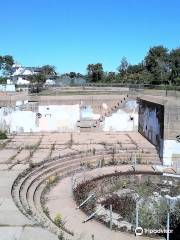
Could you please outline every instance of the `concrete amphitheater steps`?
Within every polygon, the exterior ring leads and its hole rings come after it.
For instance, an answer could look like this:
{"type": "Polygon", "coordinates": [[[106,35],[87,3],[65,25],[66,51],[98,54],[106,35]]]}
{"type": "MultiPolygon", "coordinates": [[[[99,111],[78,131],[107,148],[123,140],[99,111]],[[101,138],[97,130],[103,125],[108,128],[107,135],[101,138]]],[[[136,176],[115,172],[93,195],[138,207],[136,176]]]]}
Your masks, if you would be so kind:
{"type": "MultiPolygon", "coordinates": [[[[56,235],[60,234],[61,230],[54,225],[50,220],[44,213],[42,209],[41,202],[41,195],[44,188],[46,186],[45,181],[45,180],[47,177],[48,176],[58,172],[59,171],[63,174],[63,170],[61,167],[60,171],[59,169],[55,170],[48,175],[45,175],[44,178],[40,179],[42,178],[35,179],[32,181],[28,187],[28,195],[26,192],[24,197],[21,193],[20,195],[21,199],[20,200],[22,204],[21,209],[21,211],[23,207],[25,209],[23,210],[27,213],[26,214],[30,215],[32,219],[44,226],[49,228],[48,229],[52,232],[58,234],[56,235]],[[31,213],[29,213],[29,210],[31,210],[31,213]],[[27,200],[26,198],[27,195],[27,200]]],[[[67,173],[67,170],[69,171],[70,167],[69,167],[65,169],[64,173],[67,173]]],[[[76,169],[74,165],[72,170],[76,169]]],[[[68,236],[69,238],[69,233],[68,236]]]]}
{"type": "MultiPolygon", "coordinates": [[[[72,156],[68,158],[65,158],[63,163],[63,159],[60,159],[60,164],[58,160],[53,162],[48,163],[42,167],[29,173],[24,179],[22,177],[18,183],[18,185],[16,182],[12,190],[12,195],[17,205],[23,213],[31,219],[32,219],[41,223],[45,226],[45,222],[49,222],[46,225],[51,226],[51,231],[57,233],[59,230],[46,216],[43,212],[41,208],[38,208],[42,205],[40,203],[40,199],[41,193],[39,197],[38,207],[37,209],[36,207],[35,196],[38,192],[38,187],[46,180],[48,176],[50,176],[59,172],[66,174],[71,168],[73,172],[73,170],[77,168],[76,167],[80,168],[80,162],[82,158],[78,157],[76,160],[72,160],[72,156]],[[67,165],[63,172],[63,165],[65,164],[67,165]],[[52,231],[52,228],[56,228],[56,230],[52,231]],[[31,213],[29,213],[29,210],[31,210],[31,213]],[[73,164],[71,163],[76,162],[73,164]],[[50,169],[47,168],[50,167],[50,169]]],[[[95,156],[93,156],[93,160],[96,161],[95,156]]],[[[87,159],[89,159],[88,156],[87,159]]]]}
{"type": "MultiPolygon", "coordinates": [[[[105,156],[106,159],[111,160],[112,156],[110,155],[112,154],[111,150],[106,150],[104,151],[97,151],[95,155],[84,153],[61,157],[63,158],[56,157],[55,159],[42,163],[41,167],[34,168],[26,175],[19,179],[15,181],[11,192],[14,200],[19,209],[29,218],[36,223],[38,223],[42,226],[46,227],[52,232],[58,235],[62,230],[55,226],[53,222],[47,217],[43,211],[41,204],[41,199],[42,193],[46,185],[46,181],[48,177],[53,176],[57,174],[62,177],[70,174],[81,169],[81,161],[86,162],[95,163],[100,160],[105,156]]],[[[71,235],[63,231],[67,238],[71,238],[71,235]]],[[[154,152],[151,156],[152,160],[156,155],[154,152]]],[[[125,155],[127,156],[127,152],[125,155]]]]}

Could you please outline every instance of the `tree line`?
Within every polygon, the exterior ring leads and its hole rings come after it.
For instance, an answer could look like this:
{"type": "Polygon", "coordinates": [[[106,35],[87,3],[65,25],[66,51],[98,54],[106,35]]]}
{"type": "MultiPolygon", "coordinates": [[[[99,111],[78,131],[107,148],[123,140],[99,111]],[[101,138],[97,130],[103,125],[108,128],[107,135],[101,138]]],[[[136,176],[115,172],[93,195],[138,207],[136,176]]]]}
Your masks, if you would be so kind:
{"type": "MultiPolygon", "coordinates": [[[[148,52],[144,58],[141,63],[135,64],[130,64],[125,56],[121,59],[120,66],[118,67],[116,72],[108,72],[104,71],[102,63],[90,64],[87,67],[87,74],[83,75],[79,73],[72,72],[61,75],[64,76],[68,76],[71,78],[80,77],[84,77],[88,81],[94,83],[98,82],[109,83],[137,84],[167,85],[173,85],[180,86],[180,48],[169,50],[165,46],[159,45],[161,46],[155,46],[150,48],[148,52]]],[[[45,65],[40,68],[42,70],[37,74],[28,76],[28,79],[32,84],[35,83],[43,84],[49,76],[58,76],[54,66],[50,65],[45,65]]],[[[12,67],[15,61],[11,55],[0,56],[0,72],[2,72],[2,76],[0,76],[0,82],[5,83],[8,76],[12,74],[12,67]]]]}
{"type": "Polygon", "coordinates": [[[102,63],[92,64],[87,65],[87,78],[92,82],[103,82],[107,83],[112,82],[116,83],[145,84],[162,85],[160,84],[171,85],[180,85],[180,48],[177,48],[170,51],[166,48],[162,46],[156,46],[151,48],[150,48],[147,54],[141,63],[137,64],[132,64],[128,63],[127,58],[123,57],[118,68],[117,67],[118,72],[104,72],[102,63]]]}

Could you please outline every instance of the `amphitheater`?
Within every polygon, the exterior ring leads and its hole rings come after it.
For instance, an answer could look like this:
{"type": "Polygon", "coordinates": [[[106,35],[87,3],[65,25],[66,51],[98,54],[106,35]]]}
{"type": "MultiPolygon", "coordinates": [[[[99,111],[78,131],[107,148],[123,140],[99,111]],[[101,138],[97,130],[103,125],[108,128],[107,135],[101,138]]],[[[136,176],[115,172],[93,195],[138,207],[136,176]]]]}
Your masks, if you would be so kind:
{"type": "MultiPolygon", "coordinates": [[[[131,173],[142,172],[157,174],[175,174],[176,170],[172,166],[162,167],[162,162],[155,146],[138,132],[137,128],[134,128],[130,131],[103,131],[97,119],[90,119],[87,126],[82,126],[81,130],[60,132],[56,131],[47,131],[10,133],[7,140],[0,140],[0,190],[1,194],[0,201],[0,235],[2,240],[8,240],[13,239],[20,240],[45,239],[49,240],[62,239],[102,240],[117,239],[135,239],[134,235],[131,233],[114,231],[93,219],[84,224],[83,222],[87,217],[85,213],[78,209],[76,203],[73,198],[73,177],[82,172],[85,177],[94,169],[98,169],[100,175],[125,172],[131,173]],[[61,219],[65,223],[60,227],[54,223],[54,219],[57,213],[61,214],[61,219]],[[119,163],[115,166],[109,166],[112,159],[119,163]]],[[[2,106],[8,105],[10,100],[12,106],[18,100],[40,101],[47,105],[54,101],[58,102],[58,104],[70,104],[82,101],[88,104],[91,102],[95,114],[99,114],[99,119],[109,117],[119,109],[123,108],[125,102],[129,99],[136,99],[137,96],[131,96],[126,93],[107,95],[97,95],[93,97],[93,105],[92,102],[92,96],[68,96],[34,97],[23,94],[16,95],[1,101],[2,106]],[[109,108],[103,111],[100,107],[105,102],[109,108]]],[[[141,236],[136,239],[148,239],[148,237],[141,236]]]]}

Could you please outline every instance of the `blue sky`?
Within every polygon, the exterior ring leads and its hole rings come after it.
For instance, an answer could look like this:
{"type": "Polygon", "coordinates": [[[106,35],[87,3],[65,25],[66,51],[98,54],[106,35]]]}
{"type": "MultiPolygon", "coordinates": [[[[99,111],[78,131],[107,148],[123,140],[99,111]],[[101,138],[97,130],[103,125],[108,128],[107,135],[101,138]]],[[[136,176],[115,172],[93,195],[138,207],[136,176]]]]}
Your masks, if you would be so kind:
{"type": "Polygon", "coordinates": [[[46,64],[50,64],[55,65],[60,73],[72,71],[85,73],[87,64],[99,62],[103,63],[104,69],[108,71],[114,71],[118,66],[122,57],[126,56],[129,62],[134,64],[140,62],[148,51],[149,47],[162,44],[170,49],[175,48],[180,46],[180,0],[117,0],[80,0],[2,0],[0,6],[0,55],[11,54],[20,63],[27,66],[40,66],[46,64]]]}

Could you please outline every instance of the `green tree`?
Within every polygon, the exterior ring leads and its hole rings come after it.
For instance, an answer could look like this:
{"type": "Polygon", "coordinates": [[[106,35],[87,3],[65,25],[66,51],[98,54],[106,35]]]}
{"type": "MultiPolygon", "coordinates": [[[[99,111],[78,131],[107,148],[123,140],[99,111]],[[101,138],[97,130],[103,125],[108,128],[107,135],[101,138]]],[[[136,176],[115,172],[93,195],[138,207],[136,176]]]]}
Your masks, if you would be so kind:
{"type": "Polygon", "coordinates": [[[116,73],[114,72],[106,72],[108,73],[104,74],[104,80],[107,82],[111,82],[115,81],[116,77],[116,73]]]}
{"type": "Polygon", "coordinates": [[[69,75],[70,78],[74,78],[78,75],[74,72],[70,72],[69,75]]]}
{"type": "Polygon", "coordinates": [[[169,61],[171,72],[169,79],[170,83],[173,83],[177,85],[180,85],[180,48],[179,48],[172,50],[170,53],[169,57],[169,61]]]}
{"type": "Polygon", "coordinates": [[[28,76],[28,80],[29,80],[31,84],[35,84],[42,85],[45,83],[46,79],[45,75],[41,74],[33,74],[35,75],[30,75],[28,76]]]}
{"type": "Polygon", "coordinates": [[[55,72],[55,67],[51,65],[45,65],[41,67],[41,74],[45,75],[46,76],[53,76],[57,75],[56,70],[55,72]]]}
{"type": "Polygon", "coordinates": [[[7,78],[5,77],[0,77],[0,84],[6,84],[7,82],[7,78]]]}
{"type": "Polygon", "coordinates": [[[6,75],[11,74],[12,67],[14,63],[14,61],[13,57],[9,55],[4,55],[6,56],[0,56],[0,70],[2,70],[5,76],[6,75]]]}
{"type": "Polygon", "coordinates": [[[139,76],[139,82],[138,83],[146,84],[150,84],[152,81],[152,74],[145,69],[143,72],[142,70],[142,72],[139,76]]]}
{"type": "Polygon", "coordinates": [[[121,63],[119,67],[118,68],[119,74],[120,72],[120,76],[123,82],[124,81],[127,79],[127,73],[128,65],[129,65],[126,57],[124,57],[121,59],[121,63]]]}
{"type": "Polygon", "coordinates": [[[140,64],[130,65],[127,67],[127,74],[128,82],[135,83],[144,83],[144,80],[142,76],[144,75],[144,71],[145,71],[144,67],[142,63],[138,63],[140,64]]]}
{"type": "Polygon", "coordinates": [[[146,70],[152,75],[152,78],[151,83],[156,84],[162,84],[167,82],[169,77],[170,70],[169,65],[169,58],[168,49],[162,46],[156,46],[154,47],[149,49],[149,51],[144,61],[146,70]]]}
{"type": "Polygon", "coordinates": [[[3,56],[0,55],[0,70],[2,70],[4,62],[3,56]]]}
{"type": "Polygon", "coordinates": [[[89,64],[87,68],[88,74],[88,78],[91,80],[89,81],[95,82],[102,81],[104,73],[102,64],[100,63],[96,63],[98,64],[89,64]]]}

